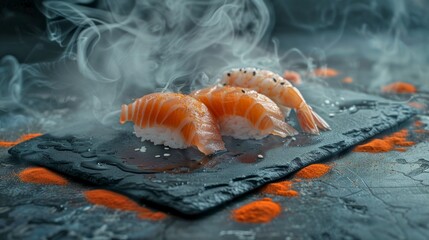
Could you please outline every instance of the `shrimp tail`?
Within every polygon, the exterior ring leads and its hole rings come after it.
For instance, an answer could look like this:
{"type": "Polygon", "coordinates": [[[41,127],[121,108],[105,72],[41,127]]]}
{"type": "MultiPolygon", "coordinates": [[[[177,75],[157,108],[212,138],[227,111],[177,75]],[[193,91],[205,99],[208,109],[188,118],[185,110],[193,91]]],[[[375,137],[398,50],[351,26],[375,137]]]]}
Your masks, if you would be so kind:
{"type": "Polygon", "coordinates": [[[299,125],[304,132],[317,135],[319,134],[319,129],[313,117],[314,113],[311,108],[312,107],[308,106],[304,101],[298,109],[296,109],[296,113],[299,125]]]}
{"type": "Polygon", "coordinates": [[[298,134],[298,131],[292,127],[292,126],[287,123],[283,121],[275,120],[277,119],[272,119],[274,122],[274,127],[271,134],[276,135],[282,137],[290,136],[294,136],[298,134]]]}
{"type": "Polygon", "coordinates": [[[331,129],[328,123],[314,111],[313,111],[311,107],[310,108],[312,112],[313,119],[315,122],[318,128],[319,129],[323,131],[331,130],[331,129]]]}

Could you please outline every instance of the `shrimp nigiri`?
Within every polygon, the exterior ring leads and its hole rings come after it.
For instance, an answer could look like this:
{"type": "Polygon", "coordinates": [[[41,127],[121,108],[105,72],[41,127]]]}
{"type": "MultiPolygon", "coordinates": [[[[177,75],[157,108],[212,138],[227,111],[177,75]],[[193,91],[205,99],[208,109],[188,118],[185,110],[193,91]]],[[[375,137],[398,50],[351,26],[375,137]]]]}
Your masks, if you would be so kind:
{"type": "Polygon", "coordinates": [[[142,141],[149,140],[157,144],[162,144],[174,148],[186,148],[190,146],[195,146],[200,151],[207,155],[225,149],[220,133],[219,127],[215,118],[204,104],[189,96],[175,93],[152,93],[138,99],[134,102],[128,105],[122,105],[120,123],[123,124],[128,121],[134,122],[134,128],[137,137],[141,137],[142,141]]]}
{"type": "Polygon", "coordinates": [[[329,124],[316,113],[312,109],[306,102],[297,88],[296,88],[289,82],[277,74],[266,70],[258,70],[254,68],[243,68],[241,69],[233,69],[225,73],[220,81],[225,85],[229,85],[249,88],[267,96],[280,106],[285,113],[289,113],[290,107],[296,111],[298,121],[302,130],[307,133],[315,134],[319,134],[319,130],[330,130],[329,124]]]}
{"type": "Polygon", "coordinates": [[[190,94],[195,98],[204,103],[210,110],[217,119],[219,123],[222,135],[231,136],[240,139],[250,139],[248,138],[260,139],[270,134],[277,135],[283,137],[295,135],[298,132],[291,126],[284,121],[284,116],[278,106],[271,100],[267,97],[253,90],[236,87],[223,87],[215,86],[196,91],[190,94]]]}

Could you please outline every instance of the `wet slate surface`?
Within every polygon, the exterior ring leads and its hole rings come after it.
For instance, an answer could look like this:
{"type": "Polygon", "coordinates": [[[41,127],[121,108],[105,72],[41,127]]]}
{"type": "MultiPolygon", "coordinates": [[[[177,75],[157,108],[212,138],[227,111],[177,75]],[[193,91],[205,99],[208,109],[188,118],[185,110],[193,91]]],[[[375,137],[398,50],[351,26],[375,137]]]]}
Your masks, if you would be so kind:
{"type": "Polygon", "coordinates": [[[413,116],[414,112],[409,107],[383,99],[359,93],[326,89],[322,87],[307,89],[303,86],[303,94],[308,97],[308,101],[329,123],[334,130],[317,136],[299,135],[295,140],[272,137],[259,141],[238,141],[226,138],[228,152],[212,157],[204,157],[194,150],[166,150],[162,147],[145,142],[146,152],[134,151],[143,144],[131,134],[129,127],[122,128],[114,124],[108,127],[95,123],[78,124],[72,127],[37,138],[18,145],[9,151],[15,158],[44,166],[73,177],[120,192],[145,202],[153,203],[157,206],[170,211],[186,215],[196,215],[206,212],[265,184],[284,177],[309,164],[337,156],[341,152],[366,139],[401,123],[413,116]],[[265,158],[259,159],[257,154],[262,154],[265,158]],[[347,98],[347,103],[340,100],[347,98]],[[163,156],[164,152],[171,156],[163,156]],[[154,157],[161,154],[160,158],[154,157]]]}
{"type": "MultiPolygon", "coordinates": [[[[94,187],[77,181],[72,181],[66,186],[39,185],[22,183],[14,175],[29,166],[27,162],[21,162],[8,156],[7,149],[0,148],[0,235],[2,239],[165,239],[324,239],[427,239],[429,232],[428,218],[429,214],[429,174],[427,166],[429,146],[427,134],[414,140],[417,144],[404,152],[393,152],[374,154],[350,152],[324,162],[334,167],[330,173],[318,179],[295,182],[293,188],[299,192],[300,196],[296,198],[276,197],[255,192],[237,200],[213,214],[194,220],[185,219],[171,215],[163,221],[154,222],[138,219],[133,212],[117,211],[90,204],[84,199],[83,192],[94,187]],[[235,222],[230,219],[230,212],[234,209],[262,197],[271,197],[283,207],[283,213],[269,224],[244,224],[235,222]]],[[[395,127],[386,133],[413,126],[413,120],[404,124],[399,128],[395,127]]],[[[428,131],[429,117],[420,116],[428,131]]]]}
{"type": "MultiPolygon", "coordinates": [[[[172,215],[162,221],[153,222],[140,219],[132,212],[114,210],[92,204],[86,201],[83,193],[99,186],[69,178],[70,182],[67,186],[40,185],[20,182],[16,174],[33,164],[10,157],[7,148],[0,148],[0,239],[234,239],[247,240],[260,239],[410,239],[425,240],[429,238],[429,170],[428,166],[429,134],[416,138],[416,145],[411,147],[405,152],[391,152],[375,154],[366,153],[346,152],[323,162],[332,166],[332,171],[321,178],[295,182],[293,188],[299,192],[299,197],[291,198],[263,194],[256,191],[239,198],[212,214],[193,220],[172,215]],[[237,223],[230,218],[231,211],[248,203],[269,196],[282,206],[283,212],[273,221],[266,224],[249,224],[237,223]]],[[[401,57],[388,59],[404,61],[399,64],[394,64],[380,72],[378,57],[384,56],[384,48],[377,49],[377,45],[372,45],[361,38],[351,35],[344,35],[342,43],[327,51],[327,62],[320,62],[341,71],[339,77],[320,80],[334,86],[379,94],[382,85],[399,80],[406,80],[414,84],[423,92],[429,92],[429,87],[425,72],[427,59],[415,54],[416,58],[401,57]],[[342,77],[351,76],[355,81],[351,84],[341,83],[342,77]]],[[[17,139],[21,134],[31,132],[45,132],[45,125],[51,126],[50,122],[39,124],[39,120],[20,113],[0,111],[0,139],[17,139]]],[[[297,47],[307,53],[305,49],[325,49],[331,39],[337,39],[337,34],[331,35],[316,32],[293,41],[294,35],[286,34],[281,42],[286,44],[285,49],[297,47]]],[[[410,31],[407,35],[410,48],[399,49],[398,56],[407,56],[407,53],[428,53],[426,44],[427,32],[423,32],[418,38],[410,31]]],[[[414,119],[399,126],[387,130],[386,134],[403,128],[412,129],[414,119]]],[[[424,130],[429,131],[429,120],[427,108],[419,117],[425,124],[424,130]]],[[[409,96],[388,96],[405,101],[409,96]]]]}

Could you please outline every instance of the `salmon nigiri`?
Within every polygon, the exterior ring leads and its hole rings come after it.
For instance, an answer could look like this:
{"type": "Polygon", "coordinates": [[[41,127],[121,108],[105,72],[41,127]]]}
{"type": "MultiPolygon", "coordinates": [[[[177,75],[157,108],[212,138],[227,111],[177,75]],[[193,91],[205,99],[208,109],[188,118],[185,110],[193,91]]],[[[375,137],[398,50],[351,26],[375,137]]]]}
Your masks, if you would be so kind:
{"type": "Polygon", "coordinates": [[[122,105],[120,123],[123,124],[128,121],[134,122],[134,127],[137,137],[141,137],[142,141],[149,140],[157,144],[162,144],[174,148],[186,148],[194,145],[200,151],[207,155],[225,149],[220,133],[219,126],[214,117],[205,105],[192,97],[181,94],[173,93],[152,93],[138,99],[134,102],[128,105],[122,105]]]}
{"type": "Polygon", "coordinates": [[[297,118],[302,130],[307,133],[315,134],[319,134],[320,130],[330,130],[330,127],[327,122],[323,119],[315,112],[312,109],[306,102],[297,88],[296,88],[289,82],[279,75],[266,70],[258,70],[254,68],[242,68],[238,69],[233,69],[225,73],[220,81],[226,85],[243,87],[252,89],[267,96],[280,106],[285,113],[288,113],[290,109],[294,109],[297,114],[297,118]]]}
{"type": "Polygon", "coordinates": [[[225,135],[240,139],[260,139],[270,134],[277,135],[283,137],[295,135],[298,132],[291,126],[284,121],[284,117],[278,106],[271,100],[267,97],[253,90],[236,87],[222,87],[216,86],[195,91],[191,95],[206,105],[217,119],[219,123],[222,135],[225,135]]]}

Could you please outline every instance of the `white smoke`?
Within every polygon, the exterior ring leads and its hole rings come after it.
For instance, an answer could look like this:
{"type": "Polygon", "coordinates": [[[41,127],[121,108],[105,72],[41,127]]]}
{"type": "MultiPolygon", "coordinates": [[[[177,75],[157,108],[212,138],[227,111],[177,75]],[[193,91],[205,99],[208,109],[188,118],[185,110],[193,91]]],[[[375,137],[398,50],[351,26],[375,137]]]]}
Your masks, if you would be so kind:
{"type": "Polygon", "coordinates": [[[272,70],[280,73],[285,69],[301,68],[310,73],[315,66],[325,66],[346,33],[355,32],[362,40],[363,49],[357,47],[350,57],[357,52],[371,58],[371,65],[365,77],[370,77],[373,90],[388,82],[405,78],[402,68],[408,65],[419,79],[428,75],[427,61],[427,47],[413,48],[407,43],[410,26],[428,26],[429,18],[426,13],[429,5],[420,0],[309,1],[318,5],[311,8],[299,8],[306,5],[298,0],[276,1],[277,20],[311,33],[311,40],[316,45],[307,47],[311,50],[307,52],[294,46],[285,52],[283,48],[284,41],[272,39],[271,31],[274,25],[274,13],[269,1],[255,0],[216,0],[212,1],[190,0],[147,0],[143,1],[125,0],[102,0],[95,2],[89,0],[43,1],[41,9],[47,19],[47,37],[65,49],[60,58],[51,63],[19,64],[13,56],[5,56],[0,62],[0,110],[6,111],[16,107],[41,117],[43,110],[59,107],[45,104],[60,99],[64,103],[72,103],[77,113],[88,114],[88,109],[100,120],[119,108],[120,104],[130,102],[135,98],[154,91],[181,91],[186,93],[199,85],[213,83],[222,72],[230,68],[251,66],[272,70]],[[333,33],[325,38],[324,31],[333,33]],[[88,3],[98,6],[89,8],[88,3]]]}
{"type": "Polygon", "coordinates": [[[268,8],[262,1],[199,1],[195,0],[181,1],[106,1],[100,2],[96,10],[74,3],[59,1],[48,1],[44,3],[46,16],[50,19],[48,27],[51,39],[66,47],[65,56],[76,60],[80,73],[89,80],[95,82],[91,94],[103,103],[118,104],[115,100],[125,101],[140,96],[156,89],[166,88],[175,91],[180,90],[189,83],[194,82],[203,74],[213,77],[224,69],[234,66],[257,65],[266,64],[269,54],[255,54],[262,39],[268,35],[267,30],[272,22],[268,8]]]}
{"type": "Polygon", "coordinates": [[[57,96],[76,94],[83,107],[90,105],[98,119],[119,108],[120,104],[154,91],[188,91],[197,84],[207,84],[214,81],[224,70],[232,67],[253,66],[267,67],[273,70],[280,70],[279,62],[273,54],[264,50],[263,42],[270,44],[270,29],[273,23],[269,8],[263,1],[256,0],[248,1],[225,1],[221,0],[209,1],[190,0],[182,1],[169,0],[127,1],[104,0],[98,1],[95,8],[86,6],[90,1],[51,1],[44,1],[41,10],[48,20],[47,33],[50,40],[58,43],[65,50],[57,62],[28,65],[24,64],[20,65],[11,55],[1,61],[0,70],[4,72],[0,84],[9,88],[3,90],[0,107],[15,104],[26,109],[32,109],[23,99],[33,92],[29,78],[36,83],[38,78],[50,94],[57,96]]]}
{"type": "MultiPolygon", "coordinates": [[[[348,86],[356,90],[368,92],[374,94],[380,94],[383,86],[398,81],[411,83],[417,87],[419,93],[410,97],[407,101],[417,101],[429,105],[425,100],[429,87],[428,74],[429,76],[429,46],[426,42],[429,37],[429,2],[424,0],[370,0],[348,1],[339,0],[329,1],[311,1],[313,6],[307,10],[298,0],[283,1],[283,10],[287,15],[286,20],[303,34],[307,34],[314,41],[305,41],[312,46],[310,51],[301,46],[300,50],[308,57],[312,58],[316,66],[326,66],[338,69],[342,72],[341,78],[348,76],[353,77],[355,84],[348,86]]],[[[391,96],[391,98],[405,100],[404,96],[391,96]]]]}

